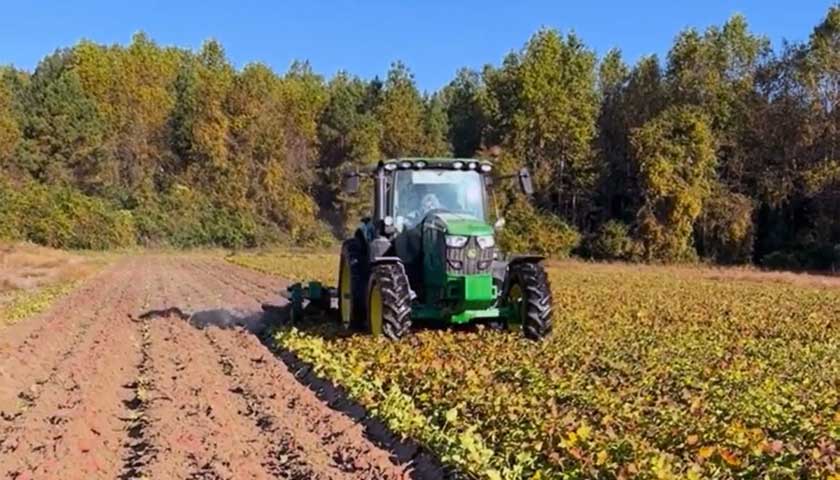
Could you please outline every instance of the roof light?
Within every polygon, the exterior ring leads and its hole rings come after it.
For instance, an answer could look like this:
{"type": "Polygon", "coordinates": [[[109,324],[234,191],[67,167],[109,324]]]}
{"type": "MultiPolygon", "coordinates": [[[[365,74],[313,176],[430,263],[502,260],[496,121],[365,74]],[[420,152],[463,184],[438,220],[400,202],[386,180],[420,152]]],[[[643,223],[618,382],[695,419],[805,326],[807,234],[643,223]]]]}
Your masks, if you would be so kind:
{"type": "Polygon", "coordinates": [[[403,161],[399,163],[399,167],[403,169],[407,169],[411,168],[412,164],[410,161],[403,161]]]}
{"type": "Polygon", "coordinates": [[[426,167],[426,165],[427,165],[425,161],[418,161],[414,163],[415,168],[421,169],[426,167]]]}
{"type": "Polygon", "coordinates": [[[452,163],[452,167],[455,169],[459,169],[463,168],[464,164],[464,163],[460,161],[457,161],[452,163]]]}
{"type": "Polygon", "coordinates": [[[475,162],[469,162],[468,164],[468,168],[472,170],[475,170],[478,166],[479,165],[475,162]]]}
{"type": "Polygon", "coordinates": [[[395,163],[387,163],[384,165],[384,169],[390,171],[396,170],[397,168],[397,164],[395,163]]]}
{"type": "Polygon", "coordinates": [[[492,166],[488,164],[482,164],[480,168],[482,172],[487,173],[488,173],[492,170],[492,166]]]}

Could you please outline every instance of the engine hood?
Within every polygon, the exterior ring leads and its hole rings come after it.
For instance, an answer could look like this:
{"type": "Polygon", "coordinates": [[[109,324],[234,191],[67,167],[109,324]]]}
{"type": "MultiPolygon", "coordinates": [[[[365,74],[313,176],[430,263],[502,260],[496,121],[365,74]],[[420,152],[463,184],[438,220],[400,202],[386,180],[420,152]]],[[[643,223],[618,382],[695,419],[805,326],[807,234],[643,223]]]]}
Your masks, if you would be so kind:
{"type": "Polygon", "coordinates": [[[456,213],[433,213],[428,216],[425,221],[426,225],[451,235],[478,236],[493,235],[494,231],[492,227],[483,221],[471,215],[456,213]]]}

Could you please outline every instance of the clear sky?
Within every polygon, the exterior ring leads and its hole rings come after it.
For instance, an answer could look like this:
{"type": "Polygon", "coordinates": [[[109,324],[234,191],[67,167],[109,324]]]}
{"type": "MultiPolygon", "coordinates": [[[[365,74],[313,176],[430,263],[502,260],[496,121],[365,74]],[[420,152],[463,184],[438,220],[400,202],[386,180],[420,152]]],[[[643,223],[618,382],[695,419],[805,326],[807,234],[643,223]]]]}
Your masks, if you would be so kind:
{"type": "Polygon", "coordinates": [[[124,1],[57,0],[53,1],[0,1],[0,62],[31,70],[44,55],[84,38],[103,43],[127,43],[135,31],[144,31],[160,44],[197,48],[207,37],[220,40],[237,68],[253,61],[262,61],[282,73],[294,59],[309,59],[316,71],[329,76],[341,68],[364,77],[383,76],[392,60],[401,59],[411,68],[421,89],[434,90],[446,84],[460,66],[478,68],[487,63],[498,64],[505,53],[521,48],[531,34],[544,25],[566,32],[573,30],[600,54],[617,45],[630,62],[649,52],[664,55],[678,31],[690,26],[701,28],[722,23],[734,12],[745,14],[753,31],[764,33],[778,46],[782,39],[805,40],[835,0],[704,0],[602,0],[597,2],[534,0],[445,1],[441,0],[406,1],[277,1],[237,0],[224,2],[209,0],[124,1]]]}

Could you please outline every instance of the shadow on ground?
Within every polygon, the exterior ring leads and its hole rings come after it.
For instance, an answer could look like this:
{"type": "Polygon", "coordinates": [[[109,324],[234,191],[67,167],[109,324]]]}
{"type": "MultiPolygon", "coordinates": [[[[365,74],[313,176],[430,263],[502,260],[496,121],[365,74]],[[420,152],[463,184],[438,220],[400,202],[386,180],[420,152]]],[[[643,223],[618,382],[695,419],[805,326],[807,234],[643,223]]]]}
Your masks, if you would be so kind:
{"type": "Polygon", "coordinates": [[[249,312],[232,309],[214,309],[192,312],[183,310],[178,307],[170,307],[165,309],[147,311],[138,317],[143,320],[147,319],[167,317],[176,317],[186,321],[195,328],[202,329],[213,326],[223,329],[230,329],[240,327],[256,335],[263,335],[271,325],[272,316],[264,312],[249,312]]]}

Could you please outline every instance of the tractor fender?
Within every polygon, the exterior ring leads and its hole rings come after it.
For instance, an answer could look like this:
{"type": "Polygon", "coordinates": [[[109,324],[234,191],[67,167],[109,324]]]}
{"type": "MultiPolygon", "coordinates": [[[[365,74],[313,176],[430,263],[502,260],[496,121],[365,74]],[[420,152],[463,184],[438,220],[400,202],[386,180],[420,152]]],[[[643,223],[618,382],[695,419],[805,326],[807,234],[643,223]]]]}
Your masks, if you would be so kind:
{"type": "Polygon", "coordinates": [[[530,254],[522,254],[518,255],[512,255],[508,261],[508,265],[511,265],[519,263],[526,263],[530,262],[533,263],[537,263],[544,260],[546,258],[542,255],[530,254]]]}
{"type": "Polygon", "coordinates": [[[400,257],[392,256],[383,256],[379,257],[375,257],[371,259],[370,264],[372,266],[383,264],[398,264],[404,271],[404,266],[402,261],[400,257]]]}
{"type": "Polygon", "coordinates": [[[400,257],[394,256],[381,256],[373,258],[371,263],[375,264],[376,263],[393,263],[397,262],[401,263],[402,261],[400,257]]]}
{"type": "Polygon", "coordinates": [[[499,262],[498,266],[494,261],[493,272],[494,270],[494,276],[504,276],[501,280],[502,287],[500,294],[500,298],[504,298],[507,296],[510,286],[510,267],[518,264],[527,263],[538,263],[546,259],[543,255],[530,254],[511,255],[505,262],[499,262]]]}

